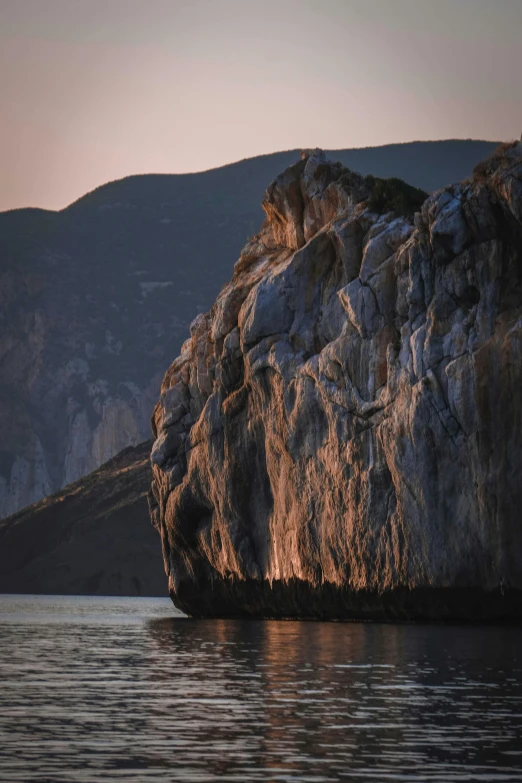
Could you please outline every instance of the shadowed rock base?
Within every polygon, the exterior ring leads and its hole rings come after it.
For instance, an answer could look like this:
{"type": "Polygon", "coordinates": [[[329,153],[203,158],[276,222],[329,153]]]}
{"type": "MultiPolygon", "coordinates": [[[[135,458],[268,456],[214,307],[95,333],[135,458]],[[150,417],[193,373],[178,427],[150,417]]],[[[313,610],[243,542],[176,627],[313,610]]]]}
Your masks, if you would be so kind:
{"type": "Polygon", "coordinates": [[[307,582],[295,579],[284,583],[280,581],[266,582],[223,580],[218,575],[214,581],[206,579],[199,582],[195,591],[193,583],[181,583],[176,591],[171,590],[170,595],[177,608],[195,618],[248,618],[350,621],[404,622],[415,621],[438,622],[499,622],[522,623],[522,590],[499,587],[490,591],[477,588],[400,588],[380,594],[369,591],[356,591],[326,583],[316,587],[307,582]]]}

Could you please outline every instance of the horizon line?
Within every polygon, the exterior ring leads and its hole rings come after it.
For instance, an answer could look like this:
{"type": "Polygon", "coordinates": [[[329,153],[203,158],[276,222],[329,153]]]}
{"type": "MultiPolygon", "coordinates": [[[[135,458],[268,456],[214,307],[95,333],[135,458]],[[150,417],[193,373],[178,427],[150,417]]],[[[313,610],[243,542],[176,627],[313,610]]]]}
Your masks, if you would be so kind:
{"type": "MultiPolygon", "coordinates": [[[[315,149],[312,147],[297,146],[283,150],[278,150],[245,157],[212,167],[188,172],[163,172],[153,171],[131,174],[104,182],[87,191],[59,209],[49,209],[44,207],[32,206],[15,207],[0,211],[0,215],[29,210],[56,214],[60,214],[97,191],[110,185],[129,179],[144,177],[191,177],[205,174],[260,158],[300,151],[302,149],[315,149]]],[[[452,142],[503,143],[497,139],[485,139],[468,137],[464,138],[453,137],[442,139],[419,139],[375,145],[369,145],[349,147],[329,148],[316,147],[316,149],[322,149],[326,152],[341,152],[361,150],[381,149],[389,147],[396,147],[419,144],[439,144],[452,142]]]]}

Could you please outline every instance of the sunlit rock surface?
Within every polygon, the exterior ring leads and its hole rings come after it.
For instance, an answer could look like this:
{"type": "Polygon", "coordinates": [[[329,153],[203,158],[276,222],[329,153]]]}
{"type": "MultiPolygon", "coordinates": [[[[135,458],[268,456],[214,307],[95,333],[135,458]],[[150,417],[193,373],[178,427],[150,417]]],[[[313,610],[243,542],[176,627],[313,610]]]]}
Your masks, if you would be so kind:
{"type": "Polygon", "coordinates": [[[423,201],[412,189],[399,195],[325,160],[320,150],[288,169],[268,187],[263,206],[268,217],[260,233],[249,242],[210,312],[193,321],[190,338],[166,374],[154,416],[152,518],[161,534],[171,596],[178,607],[192,615],[502,619],[522,616],[522,271],[522,147],[509,145],[468,181],[436,193],[423,201]]]}
{"type": "MultiPolygon", "coordinates": [[[[0,213],[0,519],[92,471],[126,446],[139,444],[150,436],[150,416],[165,369],[177,354],[195,315],[208,309],[231,272],[245,239],[260,226],[260,202],[267,182],[296,158],[296,150],[257,157],[198,174],[133,176],[101,186],[59,212],[36,209],[21,209],[0,213]]],[[[492,142],[448,140],[332,152],[333,156],[361,172],[402,177],[430,191],[466,175],[495,146],[492,142]]]]}

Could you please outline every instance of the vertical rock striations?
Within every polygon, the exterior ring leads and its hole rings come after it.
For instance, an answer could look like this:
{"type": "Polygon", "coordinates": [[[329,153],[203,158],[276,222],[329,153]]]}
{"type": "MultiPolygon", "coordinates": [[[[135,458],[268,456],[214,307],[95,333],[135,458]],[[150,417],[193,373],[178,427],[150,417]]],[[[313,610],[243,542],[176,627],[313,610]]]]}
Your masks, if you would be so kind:
{"type": "Polygon", "coordinates": [[[261,231],[243,250],[230,283],[222,290],[209,314],[197,316],[181,353],[166,374],[154,415],[152,518],[161,535],[170,592],[175,605],[192,615],[223,615],[502,619],[522,616],[522,481],[522,162],[522,145],[506,145],[476,173],[474,180],[447,188],[424,200],[423,194],[399,181],[365,179],[327,161],[319,150],[288,169],[269,186],[263,205],[267,218],[261,231]]]}

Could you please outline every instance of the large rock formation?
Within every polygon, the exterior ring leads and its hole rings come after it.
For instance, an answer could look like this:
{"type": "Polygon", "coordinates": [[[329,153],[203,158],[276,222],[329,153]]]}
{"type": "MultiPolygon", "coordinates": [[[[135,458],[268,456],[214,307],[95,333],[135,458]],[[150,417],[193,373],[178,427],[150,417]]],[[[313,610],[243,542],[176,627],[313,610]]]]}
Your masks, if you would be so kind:
{"type": "Polygon", "coordinates": [[[151,479],[149,442],[128,448],[92,473],[52,496],[44,499],[8,518],[0,521],[0,593],[119,595],[164,595],[166,591],[159,539],[149,522],[147,495],[151,479]]]}
{"type": "MultiPolygon", "coordinates": [[[[223,283],[230,278],[233,262],[247,238],[259,226],[259,203],[266,183],[296,156],[290,152],[263,156],[200,174],[138,176],[107,184],[59,212],[31,209],[0,213],[0,517],[6,516],[88,473],[128,445],[136,445],[150,436],[149,417],[166,367],[179,350],[194,315],[208,309],[223,283]]],[[[389,146],[375,149],[338,151],[336,157],[365,172],[415,177],[419,185],[431,190],[470,170],[491,145],[486,142],[450,141],[389,146]]]]}
{"type": "Polygon", "coordinates": [[[176,606],[192,615],[239,615],[325,617],[522,618],[522,401],[522,144],[505,146],[469,180],[436,193],[420,204],[419,193],[401,183],[364,179],[326,161],[320,151],[290,167],[270,185],[263,204],[267,218],[261,232],[249,242],[209,314],[197,316],[181,354],[167,371],[154,415],[152,518],[161,535],[170,593],[176,606]]]}

